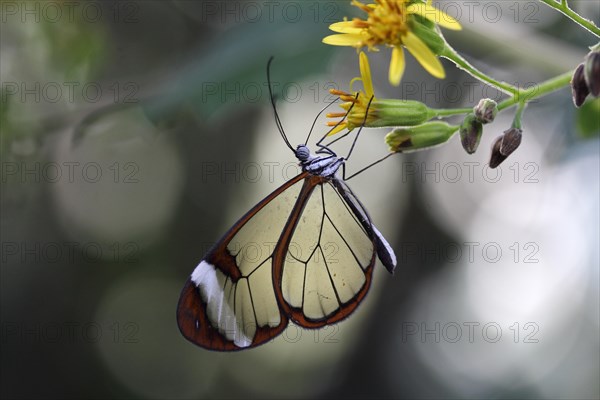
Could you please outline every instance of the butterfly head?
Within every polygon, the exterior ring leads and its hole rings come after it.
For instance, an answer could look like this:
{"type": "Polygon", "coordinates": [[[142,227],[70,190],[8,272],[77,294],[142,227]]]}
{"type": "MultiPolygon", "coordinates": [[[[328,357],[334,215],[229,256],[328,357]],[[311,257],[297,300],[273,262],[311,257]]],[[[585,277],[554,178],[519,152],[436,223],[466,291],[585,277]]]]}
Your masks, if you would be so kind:
{"type": "Polygon", "coordinates": [[[295,154],[298,159],[301,163],[308,161],[311,157],[310,151],[306,145],[302,144],[301,144],[299,145],[298,145],[295,151],[295,154]]]}

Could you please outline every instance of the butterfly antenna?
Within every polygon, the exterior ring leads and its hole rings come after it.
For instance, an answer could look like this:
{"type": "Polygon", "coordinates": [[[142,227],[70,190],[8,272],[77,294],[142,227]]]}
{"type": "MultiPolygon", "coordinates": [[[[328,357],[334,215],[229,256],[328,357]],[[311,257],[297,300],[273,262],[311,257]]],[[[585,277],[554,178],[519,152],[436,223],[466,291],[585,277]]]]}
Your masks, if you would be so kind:
{"type": "MultiPolygon", "coordinates": [[[[397,152],[391,152],[386,155],[356,172],[349,176],[345,178],[345,169],[344,172],[344,180],[347,181],[368,169],[380,163],[395,154],[397,152]]],[[[354,140],[346,159],[348,159],[354,148],[360,134],[366,122],[367,117],[369,108],[373,100],[374,96],[372,96],[368,103],[363,122],[360,127],[354,140]]]]}
{"type": "Polygon", "coordinates": [[[325,106],[325,107],[322,108],[316,116],[313,122],[307,137],[304,144],[306,145],[312,133],[318,119],[323,112],[333,104],[338,101],[338,98],[336,98],[325,106]]]}
{"type": "Polygon", "coordinates": [[[286,145],[295,153],[294,147],[290,143],[285,133],[279,116],[277,110],[275,102],[275,98],[273,94],[270,74],[270,70],[271,64],[274,58],[275,57],[271,56],[268,62],[267,67],[267,75],[268,87],[270,99],[271,104],[273,109],[275,120],[276,125],[286,145]]]}
{"type": "Polygon", "coordinates": [[[356,144],[360,134],[366,123],[367,118],[368,116],[368,112],[371,104],[374,98],[374,95],[372,95],[369,101],[365,111],[365,115],[362,123],[355,137],[347,156],[346,155],[346,160],[348,160],[356,144]]]}

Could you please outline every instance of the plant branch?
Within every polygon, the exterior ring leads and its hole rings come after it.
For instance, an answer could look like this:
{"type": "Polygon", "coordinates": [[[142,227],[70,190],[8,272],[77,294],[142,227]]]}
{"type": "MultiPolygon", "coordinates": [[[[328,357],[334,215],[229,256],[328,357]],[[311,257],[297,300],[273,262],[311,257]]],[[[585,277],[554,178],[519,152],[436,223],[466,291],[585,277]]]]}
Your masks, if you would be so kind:
{"type": "Polygon", "coordinates": [[[540,1],[564,14],[566,16],[590,32],[600,38],[600,29],[596,26],[594,22],[587,19],[581,16],[568,7],[567,1],[563,0],[559,3],[554,0],[540,0],[540,1]]]}
{"type": "Polygon", "coordinates": [[[560,89],[569,84],[574,71],[569,71],[562,74],[527,89],[520,89],[517,94],[503,101],[498,104],[498,111],[499,111],[512,106],[518,103],[523,103],[528,102],[560,89]]]}
{"type": "Polygon", "coordinates": [[[466,60],[454,49],[450,45],[444,38],[445,46],[440,55],[441,56],[448,59],[456,64],[461,69],[468,73],[477,79],[509,95],[514,96],[519,92],[519,89],[505,82],[498,81],[490,77],[473,66],[466,60]]]}

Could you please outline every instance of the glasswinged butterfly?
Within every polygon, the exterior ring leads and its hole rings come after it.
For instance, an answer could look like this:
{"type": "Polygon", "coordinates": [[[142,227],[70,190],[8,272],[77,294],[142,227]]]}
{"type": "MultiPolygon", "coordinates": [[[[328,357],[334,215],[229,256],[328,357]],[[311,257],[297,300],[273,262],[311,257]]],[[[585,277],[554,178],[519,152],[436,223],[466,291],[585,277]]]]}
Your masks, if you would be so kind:
{"type": "Polygon", "coordinates": [[[374,267],[377,257],[389,272],[393,273],[396,263],[396,257],[390,245],[372,223],[367,211],[345,182],[345,161],[350,155],[360,133],[359,129],[347,157],[338,157],[328,146],[348,134],[343,135],[326,145],[321,144],[327,134],[318,142],[316,155],[311,154],[306,144],[315,125],[316,118],[305,142],[294,149],[287,139],[277,112],[271,88],[269,72],[272,57],[267,67],[268,86],[276,124],[286,144],[294,153],[302,169],[301,173],[288,181],[260,202],[236,222],[202,259],[184,285],[177,308],[177,322],[182,335],[195,344],[210,350],[231,351],[251,348],[267,342],[281,333],[291,321],[304,328],[317,328],[336,323],[350,315],[364,298],[370,286],[374,267]],[[250,257],[247,250],[257,244],[263,249],[270,243],[274,244],[269,251],[250,257]],[[328,249],[332,245],[336,251],[334,257],[329,256],[328,249]],[[342,167],[343,178],[338,177],[337,171],[342,167]]]}

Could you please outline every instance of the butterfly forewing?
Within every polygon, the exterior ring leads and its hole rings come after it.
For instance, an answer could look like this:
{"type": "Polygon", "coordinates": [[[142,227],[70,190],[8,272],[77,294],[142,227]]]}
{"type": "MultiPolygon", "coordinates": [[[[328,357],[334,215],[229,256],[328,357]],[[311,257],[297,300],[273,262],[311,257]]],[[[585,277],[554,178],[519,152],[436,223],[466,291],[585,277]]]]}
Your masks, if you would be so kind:
{"type": "Polygon", "coordinates": [[[194,270],[182,293],[178,308],[178,324],[184,336],[196,344],[210,349],[233,350],[261,344],[280,333],[288,323],[287,317],[281,314],[273,287],[273,252],[290,214],[299,197],[306,173],[303,173],[282,186],[262,201],[237,222],[225,236],[219,241],[194,270]]]}

